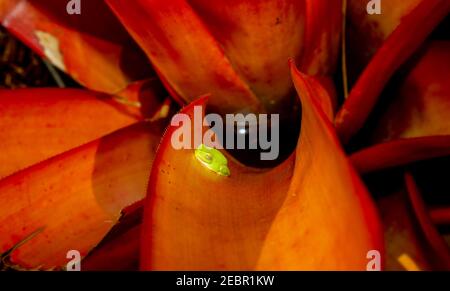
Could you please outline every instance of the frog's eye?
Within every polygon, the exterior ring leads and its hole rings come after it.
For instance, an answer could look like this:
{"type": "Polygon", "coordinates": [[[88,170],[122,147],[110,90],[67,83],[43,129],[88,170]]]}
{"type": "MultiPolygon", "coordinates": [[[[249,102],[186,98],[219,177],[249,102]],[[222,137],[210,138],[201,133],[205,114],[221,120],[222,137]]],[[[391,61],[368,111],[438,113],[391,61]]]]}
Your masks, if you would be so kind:
{"type": "Polygon", "coordinates": [[[213,156],[209,153],[203,153],[202,158],[203,162],[210,163],[214,162],[213,161],[213,156]]]}
{"type": "Polygon", "coordinates": [[[202,164],[204,166],[220,175],[225,176],[230,176],[230,171],[227,165],[227,160],[225,156],[221,152],[216,149],[208,147],[202,144],[195,150],[195,156],[202,164]]]}

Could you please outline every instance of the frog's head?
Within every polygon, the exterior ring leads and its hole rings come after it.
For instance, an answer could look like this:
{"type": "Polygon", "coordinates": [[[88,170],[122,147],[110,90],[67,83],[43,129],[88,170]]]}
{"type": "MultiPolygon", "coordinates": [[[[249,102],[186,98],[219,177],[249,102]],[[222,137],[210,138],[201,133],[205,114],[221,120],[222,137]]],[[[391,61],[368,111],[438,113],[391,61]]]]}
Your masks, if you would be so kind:
{"type": "Polygon", "coordinates": [[[218,150],[214,148],[208,147],[202,143],[195,151],[195,156],[204,166],[220,175],[225,176],[230,176],[230,171],[227,164],[228,164],[227,158],[218,150]]]}

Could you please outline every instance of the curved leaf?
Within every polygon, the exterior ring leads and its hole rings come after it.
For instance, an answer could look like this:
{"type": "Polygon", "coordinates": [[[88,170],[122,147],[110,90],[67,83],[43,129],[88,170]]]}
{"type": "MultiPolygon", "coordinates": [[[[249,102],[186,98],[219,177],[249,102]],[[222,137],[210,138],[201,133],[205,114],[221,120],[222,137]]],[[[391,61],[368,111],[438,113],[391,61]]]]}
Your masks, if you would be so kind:
{"type": "Polygon", "coordinates": [[[216,1],[202,0],[190,0],[189,2],[223,49],[226,56],[242,79],[247,83],[255,94],[271,112],[286,104],[286,98],[291,96],[293,90],[289,70],[286,63],[289,58],[293,58],[299,61],[305,46],[304,34],[306,9],[304,0],[289,0],[285,1],[271,0],[267,1],[251,0],[220,0],[216,1]]]}
{"type": "Polygon", "coordinates": [[[412,162],[443,156],[450,155],[450,135],[445,136],[431,136],[416,138],[399,139],[375,145],[361,150],[351,155],[351,160],[353,164],[358,170],[359,172],[364,173],[407,164],[412,162]]]}
{"type": "Polygon", "coordinates": [[[304,74],[294,67],[292,71],[292,80],[297,91],[300,96],[305,95],[313,96],[314,99],[320,104],[323,111],[326,114],[330,121],[332,121],[334,117],[334,105],[336,100],[334,92],[329,92],[331,91],[320,84],[328,82],[320,78],[314,77],[309,76],[304,74]]]}
{"type": "Polygon", "coordinates": [[[83,257],[102,240],[120,218],[122,209],[143,198],[147,187],[148,174],[161,133],[160,125],[137,124],[124,129],[22,171],[0,181],[0,253],[5,253],[37,230],[43,230],[10,254],[10,263],[25,268],[50,269],[64,267],[68,261],[65,256],[69,250],[78,250],[83,257]]]}
{"type": "Polygon", "coordinates": [[[444,41],[436,41],[427,46],[420,57],[399,87],[399,89],[392,94],[396,96],[381,118],[372,138],[372,142],[377,143],[353,154],[351,158],[357,168],[363,172],[378,170],[388,167],[398,166],[417,161],[446,155],[450,155],[450,121],[448,117],[450,113],[450,87],[448,83],[450,72],[448,65],[450,58],[450,42],[444,41]]]}
{"type": "Polygon", "coordinates": [[[262,111],[260,103],[249,87],[236,72],[230,61],[225,55],[222,48],[186,0],[175,0],[170,2],[159,0],[138,0],[133,2],[121,0],[108,0],[107,2],[134,38],[145,51],[152,62],[176,96],[180,96],[186,101],[191,101],[204,94],[212,94],[211,103],[214,110],[222,112],[251,111],[262,111]]]}
{"type": "Polygon", "coordinates": [[[39,54],[49,59],[55,66],[69,74],[76,80],[85,86],[91,89],[112,94],[124,89],[130,82],[154,75],[145,56],[135,44],[102,0],[95,0],[85,1],[82,6],[82,13],[78,15],[68,15],[66,9],[68,1],[52,0],[41,1],[31,0],[8,0],[0,10],[0,20],[3,26],[28,45],[39,54]]]}
{"type": "Polygon", "coordinates": [[[328,0],[306,0],[306,29],[304,43],[303,41],[304,50],[300,64],[300,69],[308,75],[330,75],[335,72],[340,47],[342,23],[342,0],[326,1],[328,0]]]}
{"type": "MultiPolygon", "coordinates": [[[[373,203],[359,178],[352,168],[339,144],[330,122],[313,96],[304,93],[301,97],[303,109],[301,134],[296,154],[277,167],[270,170],[258,170],[242,166],[225,153],[231,173],[229,177],[220,176],[203,166],[194,156],[194,150],[176,150],[170,145],[171,136],[178,127],[173,125],[167,130],[158,151],[152,171],[145,207],[141,256],[142,269],[170,270],[177,269],[201,270],[254,269],[366,269],[368,251],[375,249],[383,253],[383,246],[381,229],[373,203]]],[[[194,106],[205,106],[206,99],[200,99],[184,109],[183,113],[192,115],[194,106]]]]}
{"type": "Polygon", "coordinates": [[[139,83],[112,97],[107,95],[88,91],[73,89],[36,89],[0,90],[0,143],[1,147],[0,164],[0,178],[71,149],[99,138],[116,130],[137,122],[147,116],[154,116],[161,106],[160,95],[161,91],[157,84],[149,83],[139,83]],[[112,98],[120,98],[124,100],[138,101],[144,104],[140,108],[121,104],[112,98]]]}
{"type": "Polygon", "coordinates": [[[385,40],[400,24],[403,18],[410,13],[420,3],[428,0],[397,0],[381,1],[381,15],[367,13],[367,6],[369,1],[353,0],[347,0],[347,46],[349,55],[351,55],[351,62],[348,63],[350,74],[353,79],[357,77],[368,63],[372,57],[381,46],[385,40]]]}
{"type": "Polygon", "coordinates": [[[429,217],[428,212],[421,197],[420,191],[417,186],[412,175],[406,172],[405,177],[405,182],[409,198],[413,209],[419,224],[424,235],[426,239],[429,244],[431,250],[435,255],[437,259],[437,263],[439,267],[450,271],[450,251],[449,247],[439,233],[429,217]]]}
{"type": "Polygon", "coordinates": [[[335,121],[336,127],[340,137],[346,143],[363,125],[378,99],[379,95],[386,84],[395,71],[420,47],[424,40],[448,13],[450,10],[450,2],[445,0],[428,0],[420,3],[413,11],[403,18],[401,23],[383,44],[374,56],[369,64],[359,78],[337,115],[335,121]]]}
{"type": "Polygon", "coordinates": [[[395,97],[384,115],[381,116],[381,120],[378,125],[374,133],[373,142],[387,141],[399,138],[405,138],[438,135],[450,135],[450,85],[449,81],[450,77],[450,41],[435,41],[426,46],[420,57],[399,87],[395,93],[395,97]]]}

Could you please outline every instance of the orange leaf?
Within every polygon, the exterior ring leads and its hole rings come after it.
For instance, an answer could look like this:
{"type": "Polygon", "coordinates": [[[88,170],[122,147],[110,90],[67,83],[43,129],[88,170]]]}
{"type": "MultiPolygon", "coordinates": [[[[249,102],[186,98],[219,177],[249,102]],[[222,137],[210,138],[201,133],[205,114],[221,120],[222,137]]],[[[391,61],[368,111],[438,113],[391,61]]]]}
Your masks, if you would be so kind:
{"type": "Polygon", "coordinates": [[[292,80],[299,95],[310,95],[320,104],[323,111],[326,114],[330,121],[334,119],[334,105],[336,100],[334,92],[331,92],[321,84],[329,82],[321,78],[308,76],[299,71],[297,68],[293,67],[292,74],[292,80]]]}
{"type": "MultiPolygon", "coordinates": [[[[18,90],[0,90],[0,136],[2,153],[0,157],[0,178],[58,154],[99,138],[120,128],[133,124],[142,118],[138,108],[126,106],[112,100],[108,95],[75,89],[22,89],[18,90]]],[[[156,97],[148,95],[144,96],[156,107],[156,97]]],[[[131,89],[125,96],[130,97],[131,89]]]]}
{"type": "Polygon", "coordinates": [[[148,174],[161,133],[160,125],[137,124],[124,129],[19,172],[0,181],[0,254],[5,252],[39,229],[43,230],[12,253],[10,257],[12,264],[27,268],[51,269],[65,266],[68,261],[65,256],[69,250],[77,250],[84,256],[103,239],[120,218],[122,209],[143,198],[147,189],[148,174]]]}
{"type": "Polygon", "coordinates": [[[66,9],[68,1],[52,0],[41,1],[25,0],[8,0],[0,9],[0,20],[3,26],[28,45],[39,54],[47,58],[57,67],[66,72],[83,85],[94,90],[110,93],[116,93],[124,88],[132,81],[145,78],[154,75],[145,56],[129,36],[102,0],[91,0],[83,2],[81,15],[68,15],[66,9]]]}
{"type": "Polygon", "coordinates": [[[213,109],[221,112],[250,111],[261,111],[260,103],[249,87],[236,72],[220,45],[207,28],[205,24],[193,10],[186,0],[174,0],[169,2],[160,0],[143,1],[139,0],[133,2],[120,0],[109,0],[107,2],[122,22],[146,53],[166,83],[170,86],[171,92],[176,92],[176,97],[180,96],[186,101],[192,101],[200,95],[211,93],[211,105],[213,109]]]}
{"type": "Polygon", "coordinates": [[[194,0],[189,2],[202,20],[211,31],[217,41],[223,48],[225,54],[237,72],[267,108],[274,109],[286,104],[286,98],[292,95],[292,83],[290,79],[290,73],[286,63],[289,58],[293,58],[299,61],[305,44],[304,38],[305,22],[305,0],[291,0],[283,1],[271,0],[267,1],[251,0],[218,0],[214,1],[204,0],[194,0]]]}
{"type": "MultiPolygon", "coordinates": [[[[368,251],[376,249],[383,253],[382,231],[374,205],[361,181],[353,169],[340,146],[332,126],[318,102],[309,94],[301,94],[301,100],[303,109],[301,134],[295,155],[271,170],[258,170],[242,166],[226,153],[231,176],[227,177],[220,176],[203,166],[194,156],[194,150],[176,150],[170,145],[171,136],[177,127],[169,127],[159,148],[151,174],[148,197],[145,206],[141,263],[143,269],[167,270],[180,269],[198,270],[257,269],[366,269],[368,251]]],[[[206,99],[200,99],[181,111],[192,116],[194,106],[205,106],[206,99]]]]}

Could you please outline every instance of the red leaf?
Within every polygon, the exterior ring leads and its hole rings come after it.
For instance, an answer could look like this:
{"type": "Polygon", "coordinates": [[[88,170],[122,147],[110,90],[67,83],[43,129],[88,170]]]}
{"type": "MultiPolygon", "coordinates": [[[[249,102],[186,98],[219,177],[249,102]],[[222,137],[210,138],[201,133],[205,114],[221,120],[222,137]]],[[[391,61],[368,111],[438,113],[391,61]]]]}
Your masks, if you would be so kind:
{"type": "Polygon", "coordinates": [[[361,72],[386,39],[400,24],[403,18],[410,13],[419,3],[428,0],[397,0],[381,1],[381,15],[367,13],[367,6],[369,1],[353,0],[347,0],[347,45],[349,57],[351,57],[351,62],[347,62],[352,80],[355,79],[361,72]]]}
{"type": "Polygon", "coordinates": [[[389,167],[398,166],[417,161],[446,155],[450,155],[450,123],[448,117],[450,113],[450,87],[448,81],[450,74],[448,64],[450,60],[450,42],[434,42],[427,46],[423,53],[405,79],[400,85],[398,90],[391,94],[396,97],[380,119],[379,124],[372,137],[372,142],[377,143],[352,155],[352,160],[357,168],[364,173],[389,167]]]}
{"type": "Polygon", "coordinates": [[[222,112],[249,111],[261,111],[260,103],[249,87],[235,71],[220,45],[215,39],[206,26],[185,0],[164,1],[160,0],[143,1],[139,0],[133,2],[120,0],[109,0],[107,2],[134,38],[145,51],[152,62],[170,87],[169,89],[187,101],[192,101],[200,95],[209,93],[212,95],[211,104],[214,109],[222,112]]]}
{"type": "Polygon", "coordinates": [[[450,155],[450,135],[445,136],[431,136],[415,138],[400,139],[379,144],[363,149],[351,155],[352,162],[359,172],[364,173],[407,164],[412,162],[443,156],[450,155]]]}
{"type": "Polygon", "coordinates": [[[395,71],[417,50],[424,40],[447,14],[450,10],[450,2],[446,0],[427,0],[421,2],[413,11],[403,18],[402,22],[388,38],[374,56],[352,89],[349,95],[336,117],[336,125],[338,133],[343,141],[347,142],[363,125],[378,99],[379,95],[386,84],[395,71]]]}
{"type": "Polygon", "coordinates": [[[340,47],[342,22],[342,0],[336,0],[332,1],[324,0],[306,0],[306,28],[304,44],[304,50],[300,67],[302,71],[309,75],[331,75],[335,71],[340,47]]]}
{"type": "Polygon", "coordinates": [[[436,228],[432,222],[428,214],[427,210],[421,197],[421,195],[412,175],[408,173],[405,176],[405,181],[410,201],[419,224],[424,235],[428,243],[438,262],[437,262],[440,267],[450,271],[450,250],[448,246],[442,237],[438,232],[436,228]]]}
{"type": "Polygon", "coordinates": [[[399,89],[392,93],[395,97],[384,115],[381,116],[381,120],[374,134],[373,142],[386,141],[401,138],[419,137],[437,135],[450,135],[450,82],[450,66],[450,41],[435,41],[426,46],[420,57],[406,77],[404,81],[399,85],[399,89]]]}

